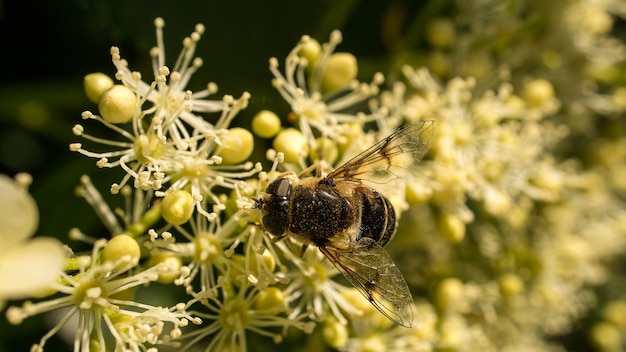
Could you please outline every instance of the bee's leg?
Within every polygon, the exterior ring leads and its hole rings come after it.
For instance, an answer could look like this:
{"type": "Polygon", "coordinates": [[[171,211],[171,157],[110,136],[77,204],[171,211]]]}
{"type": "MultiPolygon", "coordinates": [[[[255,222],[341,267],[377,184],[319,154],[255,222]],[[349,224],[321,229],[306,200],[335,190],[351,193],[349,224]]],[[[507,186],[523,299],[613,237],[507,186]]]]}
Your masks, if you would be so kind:
{"type": "Polygon", "coordinates": [[[308,247],[308,245],[307,244],[303,244],[300,251],[299,256],[301,258],[303,258],[306,251],[308,247]]]}
{"type": "Polygon", "coordinates": [[[306,244],[303,244],[300,250],[297,249],[295,244],[292,242],[290,238],[287,238],[286,241],[287,245],[292,253],[300,258],[302,258],[306,250],[307,246],[306,244]]]}
{"type": "Polygon", "coordinates": [[[316,162],[299,173],[299,177],[302,177],[315,171],[315,177],[320,177],[321,175],[322,169],[322,165],[320,162],[316,162]]]}
{"type": "Polygon", "coordinates": [[[296,246],[287,235],[285,235],[280,237],[275,237],[274,243],[284,239],[291,252],[295,255],[297,254],[301,259],[306,251],[307,245],[303,243],[302,247],[298,253],[296,246]]]}
{"type": "Polygon", "coordinates": [[[264,233],[267,237],[272,243],[276,243],[281,241],[287,238],[287,235],[276,236],[271,234],[267,231],[264,231],[264,233]]]}
{"type": "Polygon", "coordinates": [[[291,175],[295,175],[295,172],[290,170],[286,171],[285,171],[281,173],[278,177],[279,178],[287,177],[291,175]]]}
{"type": "Polygon", "coordinates": [[[303,244],[300,250],[298,251],[294,243],[292,242],[290,237],[286,234],[279,236],[275,236],[266,231],[263,232],[272,243],[277,243],[284,240],[291,251],[294,255],[297,254],[299,258],[303,258],[304,255],[308,246],[307,244],[303,244]]]}

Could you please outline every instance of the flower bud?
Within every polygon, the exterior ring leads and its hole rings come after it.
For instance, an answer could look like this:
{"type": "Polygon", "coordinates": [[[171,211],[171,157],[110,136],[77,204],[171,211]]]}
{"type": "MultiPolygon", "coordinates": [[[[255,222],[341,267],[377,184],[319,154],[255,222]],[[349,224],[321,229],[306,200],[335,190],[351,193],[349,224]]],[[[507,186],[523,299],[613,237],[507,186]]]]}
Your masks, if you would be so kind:
{"type": "Polygon", "coordinates": [[[124,234],[120,234],[112,238],[105,246],[102,251],[102,260],[105,262],[110,262],[117,265],[118,270],[125,270],[138,264],[140,258],[141,252],[139,245],[135,239],[128,235],[124,234]]]}
{"type": "Polygon", "coordinates": [[[323,69],[321,78],[322,88],[323,91],[328,92],[334,91],[343,88],[356,78],[358,71],[357,61],[354,55],[347,53],[335,53],[328,58],[323,69]]]}
{"type": "Polygon", "coordinates": [[[225,164],[238,164],[247,160],[252,153],[254,146],[253,136],[248,130],[238,127],[228,129],[228,135],[224,138],[224,142],[221,147],[217,155],[221,156],[225,164]]]}
{"type": "Polygon", "coordinates": [[[301,48],[299,52],[299,56],[305,58],[308,62],[308,68],[314,67],[317,62],[319,55],[321,51],[321,47],[318,41],[314,39],[310,38],[304,43],[303,43],[301,48]]]}
{"type": "Polygon", "coordinates": [[[622,342],[621,334],[618,328],[611,324],[605,322],[601,322],[595,324],[591,329],[590,335],[592,343],[601,351],[618,351],[622,350],[621,346],[622,342]]]}
{"type": "Polygon", "coordinates": [[[281,126],[281,122],[278,116],[274,112],[267,110],[262,110],[257,113],[253,118],[252,123],[252,129],[253,133],[262,138],[271,138],[278,134],[280,130],[281,126]]]}
{"type": "Polygon", "coordinates": [[[297,164],[299,160],[307,155],[309,149],[305,138],[301,132],[293,128],[287,128],[279,133],[273,141],[273,146],[276,151],[284,153],[284,161],[287,163],[292,163],[297,164]]]}
{"type": "Polygon", "coordinates": [[[260,310],[267,311],[271,315],[276,315],[286,310],[286,305],[285,298],[283,292],[279,288],[275,287],[270,287],[265,290],[260,292],[256,297],[254,303],[254,308],[260,310]]]}
{"type": "Polygon", "coordinates": [[[602,315],[605,320],[618,327],[622,329],[626,330],[626,301],[614,301],[609,303],[604,307],[602,311],[602,315]]]}
{"type": "Polygon", "coordinates": [[[544,79],[535,79],[525,84],[525,85],[520,94],[521,97],[525,100],[529,107],[533,108],[536,107],[540,107],[554,99],[554,89],[552,85],[548,80],[544,79]]]}
{"type": "Polygon", "coordinates": [[[490,214],[494,216],[501,216],[507,213],[510,209],[512,204],[511,199],[508,195],[499,190],[493,188],[489,188],[485,191],[484,198],[484,206],[486,211],[490,214]]]}
{"type": "Polygon", "coordinates": [[[160,252],[151,256],[148,262],[148,266],[151,267],[161,264],[163,264],[163,269],[159,271],[157,282],[164,284],[170,284],[174,282],[180,275],[179,271],[182,265],[182,262],[179,256],[173,254],[173,253],[160,252]]]}
{"type": "Polygon", "coordinates": [[[114,82],[110,77],[103,73],[92,73],[84,76],[84,91],[88,99],[94,103],[98,103],[103,93],[109,89],[114,86],[114,82]]]}
{"type": "Polygon", "coordinates": [[[105,121],[115,124],[119,124],[129,122],[133,117],[137,109],[137,100],[135,95],[132,90],[122,85],[114,85],[113,87],[103,93],[99,101],[98,106],[100,114],[105,121]]]}
{"type": "Polygon", "coordinates": [[[324,340],[327,345],[335,349],[341,349],[347,343],[348,337],[348,332],[346,326],[342,324],[335,319],[330,318],[325,321],[322,330],[322,335],[324,340]]]}
{"type": "Polygon", "coordinates": [[[177,190],[166,195],[165,196],[161,204],[161,213],[164,219],[169,223],[173,225],[180,225],[187,222],[192,216],[194,208],[194,203],[192,195],[188,192],[183,190],[177,190]]]}
{"type": "Polygon", "coordinates": [[[455,278],[448,278],[440,282],[436,290],[435,298],[435,302],[440,309],[445,310],[455,309],[463,299],[464,293],[464,284],[459,279],[455,278]]]}
{"type": "Polygon", "coordinates": [[[520,293],[524,290],[524,284],[521,278],[515,274],[509,273],[501,276],[498,281],[500,287],[500,291],[503,296],[508,297],[516,295],[520,293]]]}
{"type": "Polygon", "coordinates": [[[464,238],[466,229],[465,224],[459,217],[453,214],[442,214],[438,217],[437,226],[440,235],[445,239],[451,243],[457,243],[461,242],[464,238]]]}
{"type": "Polygon", "coordinates": [[[423,204],[430,200],[432,196],[433,192],[432,188],[428,187],[424,183],[417,180],[412,180],[412,182],[407,183],[406,188],[406,201],[410,204],[423,204]]]}

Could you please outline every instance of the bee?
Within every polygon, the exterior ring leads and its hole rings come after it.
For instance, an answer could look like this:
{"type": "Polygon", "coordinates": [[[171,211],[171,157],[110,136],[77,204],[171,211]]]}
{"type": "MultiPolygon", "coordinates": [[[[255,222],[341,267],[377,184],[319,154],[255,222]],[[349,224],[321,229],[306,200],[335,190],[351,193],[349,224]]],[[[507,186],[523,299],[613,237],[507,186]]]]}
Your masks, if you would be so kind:
{"type": "Polygon", "coordinates": [[[301,177],[311,170],[306,170],[298,177],[288,172],[282,174],[268,185],[264,194],[255,200],[254,207],[260,210],[264,229],[276,240],[288,237],[296,239],[303,244],[301,257],[308,246],[316,246],[370,303],[389,319],[402,326],[411,327],[413,322],[412,296],[403,276],[383,247],[393,238],[397,225],[396,213],[390,201],[373,188],[401,177],[413,163],[420,160],[427,151],[434,129],[434,121],[422,121],[403,127],[376,143],[324,177],[301,177]]]}

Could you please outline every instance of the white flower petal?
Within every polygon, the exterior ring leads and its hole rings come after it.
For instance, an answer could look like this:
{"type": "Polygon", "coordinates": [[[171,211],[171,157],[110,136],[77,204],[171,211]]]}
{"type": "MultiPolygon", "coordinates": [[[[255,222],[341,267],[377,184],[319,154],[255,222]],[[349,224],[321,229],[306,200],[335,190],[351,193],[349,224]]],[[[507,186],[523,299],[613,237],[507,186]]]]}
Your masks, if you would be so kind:
{"type": "Polygon", "coordinates": [[[0,252],[0,300],[5,299],[17,299],[44,293],[49,288],[49,284],[53,283],[58,278],[63,266],[65,257],[62,245],[59,241],[53,238],[45,237],[37,237],[21,245],[17,245],[7,250],[0,252]]]}
{"type": "Polygon", "coordinates": [[[4,248],[28,238],[33,235],[38,225],[39,217],[37,206],[34,200],[28,192],[17,184],[14,180],[4,175],[0,175],[0,240],[4,248]]]}

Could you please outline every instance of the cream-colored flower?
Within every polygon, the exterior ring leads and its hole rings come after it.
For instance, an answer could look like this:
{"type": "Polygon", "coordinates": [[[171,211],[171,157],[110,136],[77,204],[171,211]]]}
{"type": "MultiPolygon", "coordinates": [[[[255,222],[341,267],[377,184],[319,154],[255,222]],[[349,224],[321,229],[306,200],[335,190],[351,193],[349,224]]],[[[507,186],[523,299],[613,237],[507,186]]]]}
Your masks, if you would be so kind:
{"type": "Polygon", "coordinates": [[[318,133],[324,138],[336,140],[343,136],[351,123],[361,124],[376,119],[378,115],[367,115],[359,110],[359,105],[377,94],[384,79],[382,73],[377,73],[370,83],[362,83],[356,80],[357,68],[356,60],[350,53],[334,53],[335,48],[342,40],[341,32],[335,29],[331,34],[329,41],[321,45],[313,39],[305,35],[287,56],[285,62],[284,75],[279,70],[279,61],[274,57],[270,59],[270,70],[274,77],[272,84],[290,106],[299,129],[305,137],[311,149],[316,149],[315,137],[318,133]]]}
{"type": "Polygon", "coordinates": [[[0,309],[4,306],[5,300],[24,298],[45,293],[49,289],[49,285],[57,280],[62,269],[65,257],[62,245],[59,241],[53,238],[45,237],[30,238],[34,233],[38,225],[39,217],[38,209],[34,200],[27,191],[25,182],[19,183],[20,178],[28,183],[30,176],[22,174],[16,181],[4,175],[0,175],[0,227],[0,240],[2,244],[0,248],[0,309]]]}
{"type": "Polygon", "coordinates": [[[73,342],[75,350],[86,351],[90,345],[99,350],[106,350],[105,331],[110,332],[115,340],[115,350],[146,350],[145,344],[158,344],[178,338],[181,334],[180,327],[184,327],[190,322],[200,322],[184,312],[183,305],[176,305],[170,308],[158,307],[128,299],[124,294],[136,287],[158,280],[164,268],[156,266],[143,270],[136,270],[139,257],[139,246],[129,235],[119,235],[108,241],[102,239],[95,242],[90,256],[71,257],[71,262],[78,271],[75,275],[62,272],[63,281],[55,286],[61,295],[50,299],[37,302],[26,301],[21,307],[13,306],[8,308],[6,315],[8,321],[14,325],[19,325],[28,317],[57,310],[68,309],[58,323],[32,347],[30,351],[42,351],[50,338],[67,324],[71,317],[78,316],[78,324],[74,329],[74,337],[73,342]],[[163,329],[164,323],[171,323],[172,329],[163,329]],[[151,334],[146,334],[145,328],[151,330],[151,334]],[[137,329],[134,333],[130,329],[137,329]]]}

